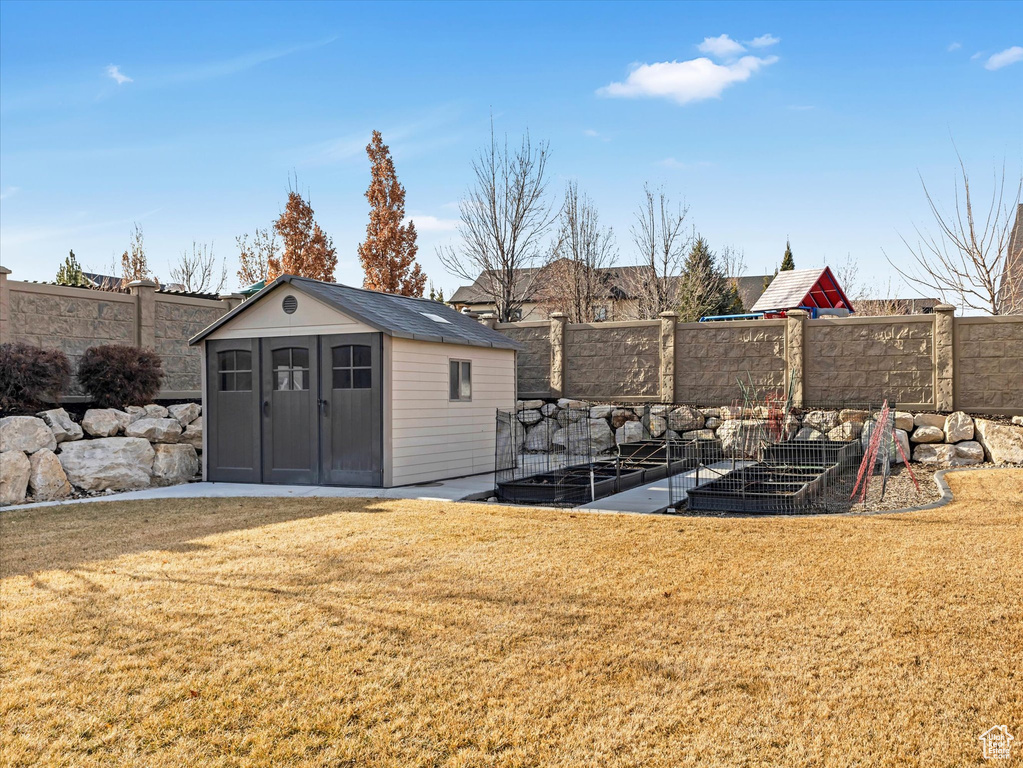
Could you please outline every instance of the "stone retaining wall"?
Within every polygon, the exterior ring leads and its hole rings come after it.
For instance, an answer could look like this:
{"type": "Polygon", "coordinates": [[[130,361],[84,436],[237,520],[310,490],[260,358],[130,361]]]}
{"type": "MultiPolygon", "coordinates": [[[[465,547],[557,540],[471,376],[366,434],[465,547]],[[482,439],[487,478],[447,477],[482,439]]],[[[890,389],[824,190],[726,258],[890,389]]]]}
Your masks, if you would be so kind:
{"type": "Polygon", "coordinates": [[[140,489],[153,485],[164,486],[193,481],[199,472],[203,430],[201,407],[193,402],[166,407],[154,404],[126,409],[89,409],[78,424],[64,409],[59,408],[41,412],[35,416],[15,416],[0,418],[0,505],[4,506],[28,501],[53,501],[71,496],[140,489]]]}

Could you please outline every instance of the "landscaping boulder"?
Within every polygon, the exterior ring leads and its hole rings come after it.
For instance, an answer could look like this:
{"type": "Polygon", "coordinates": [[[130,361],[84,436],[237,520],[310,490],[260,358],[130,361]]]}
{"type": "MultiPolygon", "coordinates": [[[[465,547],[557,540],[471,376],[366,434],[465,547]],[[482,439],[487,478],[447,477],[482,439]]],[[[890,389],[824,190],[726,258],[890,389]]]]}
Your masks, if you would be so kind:
{"type": "Polygon", "coordinates": [[[622,444],[642,441],[648,438],[648,434],[641,421],[627,421],[617,428],[615,434],[615,440],[617,444],[622,444]]]}
{"type": "Polygon", "coordinates": [[[192,446],[183,444],[158,444],[153,446],[155,454],[153,464],[153,474],[152,481],[154,485],[163,486],[179,484],[189,482],[194,479],[199,467],[199,461],[195,450],[192,446]]]}
{"type": "Polygon", "coordinates": [[[579,400],[564,398],[559,398],[556,405],[561,409],[583,409],[588,408],[588,403],[579,400]]]}
{"type": "Polygon", "coordinates": [[[975,420],[976,439],[983,446],[986,458],[990,461],[997,463],[1006,463],[1023,464],[1023,427],[1006,425],[979,418],[975,420]]]}
{"type": "Polygon", "coordinates": [[[958,466],[973,465],[983,463],[985,456],[983,446],[978,442],[970,440],[959,442],[954,445],[955,455],[950,463],[954,466],[958,466]]]}
{"type": "Polygon", "coordinates": [[[556,418],[559,424],[563,427],[570,423],[577,422],[588,418],[588,409],[567,409],[563,408],[557,412],[556,418]]]}
{"type": "Polygon", "coordinates": [[[954,446],[943,444],[919,444],[914,448],[912,456],[912,461],[926,464],[947,464],[951,462],[956,454],[954,446]]]}
{"type": "Polygon", "coordinates": [[[811,427],[803,427],[795,434],[794,439],[802,441],[805,440],[820,440],[824,439],[824,435],[819,431],[811,427]]]}
{"type": "Polygon", "coordinates": [[[140,406],[128,406],[123,410],[129,414],[129,423],[136,421],[139,419],[147,417],[146,409],[140,406]]]}
{"type": "MultiPolygon", "coordinates": [[[[176,442],[190,445],[197,451],[201,451],[203,446],[203,419],[201,416],[185,428],[176,442]]],[[[518,433],[524,436],[524,429],[519,429],[518,433]]]]}
{"type": "Polygon", "coordinates": [[[648,429],[651,436],[655,438],[660,437],[664,434],[667,428],[667,423],[666,419],[658,415],[650,415],[649,420],[648,429]]]}
{"type": "Polygon", "coordinates": [[[131,423],[132,418],[127,412],[110,408],[105,409],[88,409],[82,421],[82,426],[86,433],[95,437],[107,437],[116,435],[131,423]]]}
{"type": "Polygon", "coordinates": [[[714,417],[715,418],[721,419],[721,413],[720,408],[699,408],[699,412],[706,418],[714,417]]]}
{"type": "Polygon", "coordinates": [[[82,438],[84,433],[82,427],[74,422],[62,407],[41,412],[37,414],[49,426],[57,444],[64,442],[77,440],[82,438]]]}
{"type": "Polygon", "coordinates": [[[738,406],[724,406],[717,409],[719,417],[724,421],[741,419],[743,415],[743,408],[738,406]]]}
{"type": "Polygon", "coordinates": [[[186,403],[182,404],[172,405],[168,407],[169,416],[177,420],[183,428],[197,419],[201,413],[201,406],[195,403],[186,403]]]}
{"type": "Polygon", "coordinates": [[[166,407],[155,404],[146,404],[144,408],[146,418],[152,418],[157,419],[164,418],[168,418],[169,412],[166,407]]]}
{"type": "Polygon", "coordinates": [[[24,501],[30,477],[31,465],[29,458],[20,450],[0,451],[0,506],[20,503],[24,501]]]}
{"type": "Polygon", "coordinates": [[[530,409],[528,410],[522,410],[517,413],[518,420],[523,424],[527,426],[531,426],[539,422],[543,417],[539,410],[530,409]]]}
{"type": "Polygon", "coordinates": [[[839,411],[829,411],[815,410],[807,413],[803,419],[803,425],[810,427],[820,432],[827,432],[839,425],[839,411]]]}
{"type": "Polygon", "coordinates": [[[91,440],[86,440],[63,444],[58,457],[70,482],[77,487],[91,491],[114,490],[131,490],[145,488],[150,484],[155,453],[148,440],[135,437],[109,437],[91,440]]]}
{"type": "Polygon", "coordinates": [[[167,418],[144,418],[129,424],[124,434],[129,437],[143,438],[155,443],[165,443],[176,442],[178,438],[183,432],[181,424],[175,419],[167,418]]]}
{"type": "Polygon", "coordinates": [[[612,449],[615,444],[615,435],[612,431],[606,420],[602,418],[589,419],[590,439],[590,444],[591,450],[595,453],[603,453],[612,449]]]}
{"type": "Polygon", "coordinates": [[[68,480],[65,472],[56,454],[48,449],[43,449],[31,455],[30,462],[29,488],[34,499],[38,501],[49,501],[65,498],[72,492],[72,488],[68,480]]]}
{"type": "Polygon", "coordinates": [[[696,409],[688,406],[681,406],[669,412],[667,419],[667,426],[677,432],[682,432],[698,430],[704,428],[706,419],[703,413],[696,409]]]}
{"type": "Polygon", "coordinates": [[[714,439],[715,437],[714,431],[710,429],[699,429],[683,433],[681,437],[684,440],[707,439],[707,440],[714,439]]]}
{"type": "Polygon", "coordinates": [[[939,443],[944,442],[944,434],[941,428],[933,426],[918,426],[911,435],[910,440],[915,443],[939,443]]]}
{"type": "Polygon", "coordinates": [[[974,437],[974,426],[973,419],[964,412],[958,411],[949,415],[944,421],[943,428],[946,442],[951,443],[957,443],[963,441],[972,441],[974,437]]]}
{"type": "Polygon", "coordinates": [[[30,454],[45,448],[52,450],[56,448],[56,440],[53,433],[45,421],[40,418],[29,416],[8,416],[0,419],[0,451],[7,452],[18,451],[30,454]]]}
{"type": "Polygon", "coordinates": [[[870,416],[869,411],[852,409],[844,409],[839,412],[839,422],[843,424],[852,422],[861,424],[867,420],[870,416]]]}
{"type": "Polygon", "coordinates": [[[649,413],[656,416],[665,417],[672,409],[671,405],[659,404],[649,406],[649,413]]]}
{"type": "Polygon", "coordinates": [[[611,427],[617,430],[622,427],[625,423],[638,420],[639,417],[630,409],[624,408],[613,408],[611,415],[611,427]]]}
{"type": "Polygon", "coordinates": [[[706,416],[704,426],[708,429],[712,430],[718,428],[723,422],[719,417],[713,416],[706,416]]]}
{"type": "Polygon", "coordinates": [[[911,450],[909,438],[909,433],[905,430],[896,428],[894,431],[894,440],[890,452],[890,464],[900,464],[905,463],[903,459],[903,454],[908,460],[912,460],[911,450]],[[901,453],[894,444],[896,440],[901,447],[901,453]]]}
{"type": "Polygon", "coordinates": [[[590,408],[589,415],[590,419],[606,419],[610,416],[613,409],[612,406],[603,405],[601,406],[594,406],[590,408]]]}
{"type": "MultiPolygon", "coordinates": [[[[755,420],[726,420],[717,431],[716,436],[721,442],[725,455],[732,458],[755,458],[759,457],[763,444],[765,434],[762,428],[762,422],[755,420]]],[[[812,439],[820,439],[820,432],[814,432],[818,437],[812,439]]]]}
{"type": "Polygon", "coordinates": [[[552,441],[553,445],[566,450],[571,454],[582,455],[589,455],[590,449],[590,434],[588,420],[581,423],[577,422],[570,422],[567,427],[560,429],[553,434],[552,441]]]}
{"type": "Polygon", "coordinates": [[[543,400],[536,399],[531,400],[522,400],[518,401],[518,408],[521,410],[533,410],[540,409],[544,404],[543,400]]]}
{"type": "Polygon", "coordinates": [[[833,441],[849,441],[859,438],[863,430],[863,423],[855,421],[848,421],[838,425],[827,433],[827,439],[833,441]]]}
{"type": "Polygon", "coordinates": [[[927,426],[934,427],[944,430],[946,418],[943,414],[922,413],[916,415],[913,419],[914,426],[919,427],[927,426]]]}
{"type": "Polygon", "coordinates": [[[1023,426],[1023,416],[1012,416],[1012,424],[1018,426],[1023,426]]]}
{"type": "Polygon", "coordinates": [[[526,437],[525,446],[526,450],[532,452],[546,452],[552,449],[553,444],[552,440],[554,435],[560,427],[554,419],[545,418],[528,430],[526,437]]]}

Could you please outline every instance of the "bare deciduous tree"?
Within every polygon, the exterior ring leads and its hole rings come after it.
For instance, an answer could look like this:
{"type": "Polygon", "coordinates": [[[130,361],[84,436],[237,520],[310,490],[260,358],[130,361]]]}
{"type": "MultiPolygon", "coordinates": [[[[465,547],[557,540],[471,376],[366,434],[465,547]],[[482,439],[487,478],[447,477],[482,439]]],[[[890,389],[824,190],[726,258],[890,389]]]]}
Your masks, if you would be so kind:
{"type": "Polygon", "coordinates": [[[227,263],[221,262],[218,268],[212,245],[193,241],[191,255],[187,251],[183,251],[176,264],[171,270],[170,274],[172,281],[181,284],[185,291],[196,293],[219,293],[223,290],[227,276],[227,263]]]}
{"type": "Polygon", "coordinates": [[[458,229],[462,242],[460,249],[450,247],[438,249],[438,258],[448,272],[477,285],[495,305],[499,321],[511,321],[532,294],[534,281],[546,255],[543,241],[556,217],[547,198],[549,145],[545,142],[534,145],[527,132],[517,149],[510,149],[506,138],[503,146],[498,144],[492,125],[489,145],[480,150],[472,165],[474,184],[459,204],[460,222],[458,229]]]}
{"type": "Polygon", "coordinates": [[[1014,216],[1023,192],[1023,174],[1007,197],[1005,167],[994,175],[994,187],[989,204],[975,207],[969,176],[962,157],[957,153],[960,172],[956,179],[953,213],[945,213],[940,209],[922,178],[921,182],[930,209],[938,228],[938,235],[924,234],[917,228],[918,241],[915,246],[902,237],[912,256],[911,263],[904,267],[886,255],[891,266],[909,283],[937,293],[942,299],[966,309],[978,310],[996,315],[1020,311],[1023,307],[1016,307],[1010,291],[1002,291],[1002,283],[1009,260],[1009,250],[1014,216]]]}
{"type": "Polygon", "coordinates": [[[568,182],[550,263],[543,269],[536,294],[538,301],[548,313],[557,311],[567,314],[569,322],[592,322],[607,319],[607,307],[613,288],[611,277],[607,270],[617,260],[617,248],[612,228],[600,226],[598,211],[592,201],[584,195],[580,195],[576,182],[568,182]]]}
{"type": "Polygon", "coordinates": [[[683,288],[680,276],[692,238],[684,229],[689,208],[683,203],[674,206],[663,188],[655,191],[645,184],[643,201],[635,216],[636,220],[630,231],[638,254],[638,263],[641,268],[630,272],[627,281],[627,292],[637,299],[637,316],[640,320],[657,318],[661,312],[677,310],[683,288]]]}
{"type": "Polygon", "coordinates": [[[256,229],[250,244],[248,233],[236,238],[236,242],[239,249],[239,268],[237,274],[243,287],[256,283],[267,280],[269,276],[269,262],[280,259],[280,250],[277,242],[275,229],[272,227],[264,229],[256,229]]]}
{"type": "Polygon", "coordinates": [[[122,254],[121,261],[121,287],[126,288],[130,282],[149,279],[155,279],[150,275],[144,244],[144,238],[142,228],[138,223],[134,223],[130,236],[130,242],[129,249],[122,254]]]}

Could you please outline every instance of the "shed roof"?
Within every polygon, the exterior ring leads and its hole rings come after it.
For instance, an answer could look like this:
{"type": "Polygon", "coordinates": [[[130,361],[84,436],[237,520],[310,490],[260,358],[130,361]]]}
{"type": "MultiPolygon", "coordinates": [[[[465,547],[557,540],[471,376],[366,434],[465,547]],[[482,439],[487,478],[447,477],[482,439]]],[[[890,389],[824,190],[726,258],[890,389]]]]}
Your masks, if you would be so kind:
{"type": "Polygon", "coordinates": [[[811,306],[826,308],[841,306],[853,312],[853,306],[844,293],[828,267],[823,268],[780,271],[750,310],[755,312],[779,309],[794,309],[800,306],[811,306]]]}
{"type": "Polygon", "coordinates": [[[286,283],[350,317],[393,337],[424,341],[517,350],[523,347],[500,332],[491,329],[441,303],[429,299],[409,297],[367,290],[290,275],[281,275],[255,295],[192,338],[189,344],[196,344],[238,315],[257,303],[279,285],[286,283]]]}

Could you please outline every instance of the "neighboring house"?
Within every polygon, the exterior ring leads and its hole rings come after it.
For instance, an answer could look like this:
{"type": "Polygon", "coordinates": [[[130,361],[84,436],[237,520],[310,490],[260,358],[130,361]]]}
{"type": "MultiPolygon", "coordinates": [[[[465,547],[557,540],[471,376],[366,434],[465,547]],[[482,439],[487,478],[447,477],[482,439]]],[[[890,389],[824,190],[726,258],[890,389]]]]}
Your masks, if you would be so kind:
{"type": "MultiPolygon", "coordinates": [[[[603,267],[599,272],[605,277],[606,292],[600,299],[595,312],[597,321],[637,320],[637,303],[634,287],[642,282],[648,268],[640,266],[603,267]]],[[[515,297],[523,303],[514,319],[526,321],[548,319],[548,312],[543,299],[544,285],[544,268],[515,269],[515,297]]],[[[496,311],[496,306],[486,288],[492,279],[486,272],[471,285],[459,287],[447,302],[458,311],[469,311],[482,314],[496,311]]],[[[745,308],[751,306],[764,290],[765,276],[747,276],[734,279],[745,308]]]]}
{"type": "MultiPolygon", "coordinates": [[[[94,289],[108,291],[123,291],[122,278],[106,274],[87,272],[82,272],[83,276],[88,282],[90,287],[94,289]]],[[[184,292],[185,290],[184,286],[179,283],[161,283],[157,281],[157,290],[175,291],[184,292]]]]}
{"type": "Polygon", "coordinates": [[[1003,314],[1023,314],[1023,203],[1018,205],[1014,226],[1010,235],[1004,270],[999,288],[999,298],[1003,314]]]}
{"type": "Polygon", "coordinates": [[[810,310],[813,315],[822,314],[848,314],[855,311],[852,303],[845,294],[829,267],[810,269],[781,271],[772,281],[768,287],[747,312],[762,312],[769,316],[784,316],[786,311],[801,308],[810,310]]]}
{"type": "Polygon", "coordinates": [[[863,316],[886,316],[928,314],[932,313],[934,307],[942,302],[937,298],[895,298],[893,299],[858,299],[853,301],[856,314],[863,316]]]}
{"type": "Polygon", "coordinates": [[[514,408],[516,397],[516,351],[522,347],[501,333],[438,302],[283,275],[191,339],[191,344],[202,346],[204,358],[204,474],[209,481],[389,487],[495,471],[495,409],[514,408]]]}

